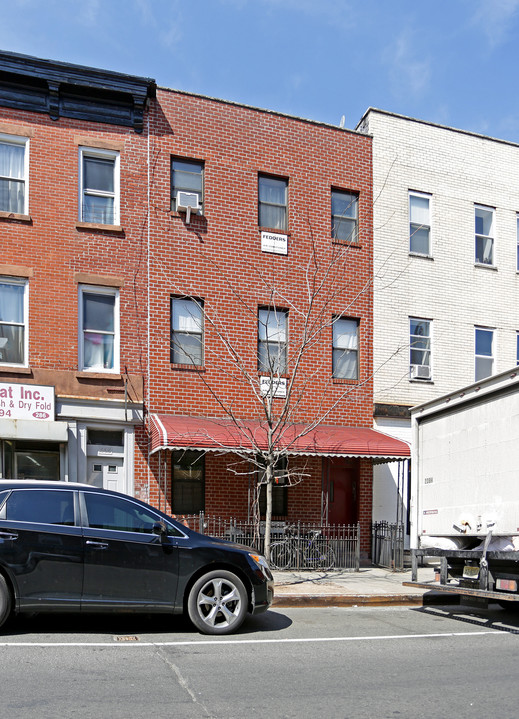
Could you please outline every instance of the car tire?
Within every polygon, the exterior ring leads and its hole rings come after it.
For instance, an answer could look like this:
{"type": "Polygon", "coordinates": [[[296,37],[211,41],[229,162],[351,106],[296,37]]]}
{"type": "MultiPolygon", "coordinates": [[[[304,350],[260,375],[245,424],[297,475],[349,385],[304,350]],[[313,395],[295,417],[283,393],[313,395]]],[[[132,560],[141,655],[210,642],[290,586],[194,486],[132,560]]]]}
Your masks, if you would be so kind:
{"type": "Polygon", "coordinates": [[[4,577],[0,574],[0,628],[4,625],[11,613],[12,604],[11,595],[8,587],[4,577]]]}
{"type": "Polygon", "coordinates": [[[236,631],[244,621],[248,608],[248,598],[246,589],[241,579],[231,572],[223,570],[215,570],[202,576],[195,582],[188,595],[187,607],[190,620],[201,633],[213,635],[223,635],[236,631]]]}

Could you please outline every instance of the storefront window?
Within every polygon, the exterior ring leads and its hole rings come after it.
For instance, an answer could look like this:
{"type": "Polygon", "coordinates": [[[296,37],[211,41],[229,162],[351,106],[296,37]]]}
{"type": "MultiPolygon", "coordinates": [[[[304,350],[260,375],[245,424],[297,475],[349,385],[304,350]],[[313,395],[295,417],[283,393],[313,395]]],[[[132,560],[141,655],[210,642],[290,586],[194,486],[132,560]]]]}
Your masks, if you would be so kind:
{"type": "Polygon", "coordinates": [[[60,453],[59,444],[53,443],[43,443],[27,441],[3,441],[3,477],[11,479],[31,479],[56,481],[60,479],[60,453]]]}

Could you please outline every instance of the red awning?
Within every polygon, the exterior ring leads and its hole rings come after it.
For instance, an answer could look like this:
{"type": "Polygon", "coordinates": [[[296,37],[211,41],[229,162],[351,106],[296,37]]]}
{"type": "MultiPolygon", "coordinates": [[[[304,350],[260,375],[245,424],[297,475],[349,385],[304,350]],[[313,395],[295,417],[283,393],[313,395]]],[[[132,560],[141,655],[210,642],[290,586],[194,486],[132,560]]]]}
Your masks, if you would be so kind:
{"type": "MultiPolygon", "coordinates": [[[[229,419],[153,414],[151,418],[152,453],[164,449],[192,449],[208,451],[243,451],[251,453],[267,447],[265,424],[259,421],[249,420],[240,421],[238,425],[229,419]]],[[[279,444],[287,449],[288,454],[351,457],[365,457],[373,459],[396,460],[410,457],[410,446],[405,442],[397,439],[371,428],[322,425],[312,428],[311,425],[297,424],[287,426],[279,437],[279,444]]]]}

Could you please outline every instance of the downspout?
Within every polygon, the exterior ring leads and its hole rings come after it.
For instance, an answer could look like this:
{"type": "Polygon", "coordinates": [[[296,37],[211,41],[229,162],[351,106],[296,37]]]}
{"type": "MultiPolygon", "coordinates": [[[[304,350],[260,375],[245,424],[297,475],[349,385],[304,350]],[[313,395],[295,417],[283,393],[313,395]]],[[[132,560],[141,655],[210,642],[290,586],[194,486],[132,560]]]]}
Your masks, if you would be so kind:
{"type": "MultiPolygon", "coordinates": [[[[148,419],[150,416],[150,242],[151,238],[150,227],[150,158],[150,116],[151,112],[148,99],[147,128],[147,204],[146,213],[147,237],[147,273],[146,282],[147,286],[146,291],[147,310],[146,353],[146,381],[145,404],[148,411],[148,419]]],[[[151,432],[149,432],[148,446],[147,451],[147,494],[146,501],[150,500],[151,480],[150,474],[151,472],[150,464],[151,450],[151,432]]]]}

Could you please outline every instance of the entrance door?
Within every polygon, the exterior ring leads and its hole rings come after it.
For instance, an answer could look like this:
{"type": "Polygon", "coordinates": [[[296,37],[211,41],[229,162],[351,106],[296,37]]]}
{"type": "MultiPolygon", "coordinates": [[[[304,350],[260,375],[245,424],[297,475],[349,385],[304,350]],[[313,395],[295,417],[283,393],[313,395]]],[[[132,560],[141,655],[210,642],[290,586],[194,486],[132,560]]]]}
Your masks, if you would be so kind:
{"type": "Polygon", "coordinates": [[[330,524],[356,524],[358,520],[358,485],[359,481],[358,462],[345,458],[329,458],[325,470],[325,489],[328,495],[328,520],[330,524]]]}
{"type": "Polygon", "coordinates": [[[125,494],[125,488],[124,465],[123,458],[115,457],[89,457],[87,467],[87,483],[98,487],[120,492],[125,494]]]}

